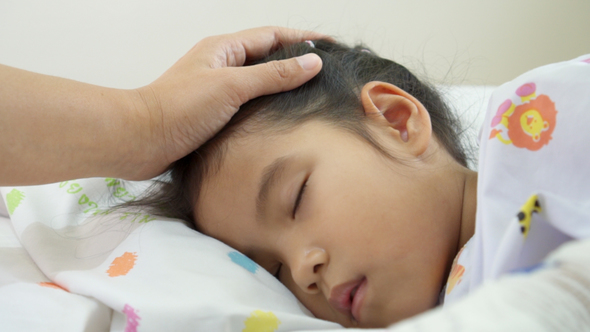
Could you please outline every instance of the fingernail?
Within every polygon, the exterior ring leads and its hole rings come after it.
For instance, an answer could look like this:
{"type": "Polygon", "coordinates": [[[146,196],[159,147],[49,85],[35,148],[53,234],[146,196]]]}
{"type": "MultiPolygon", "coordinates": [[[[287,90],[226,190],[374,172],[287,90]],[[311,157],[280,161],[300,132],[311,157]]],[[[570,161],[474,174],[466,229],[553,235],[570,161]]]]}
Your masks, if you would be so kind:
{"type": "Polygon", "coordinates": [[[320,59],[318,55],[311,53],[309,53],[302,56],[300,56],[296,58],[301,67],[305,70],[309,70],[313,69],[317,66],[318,66],[321,60],[320,59]]]}

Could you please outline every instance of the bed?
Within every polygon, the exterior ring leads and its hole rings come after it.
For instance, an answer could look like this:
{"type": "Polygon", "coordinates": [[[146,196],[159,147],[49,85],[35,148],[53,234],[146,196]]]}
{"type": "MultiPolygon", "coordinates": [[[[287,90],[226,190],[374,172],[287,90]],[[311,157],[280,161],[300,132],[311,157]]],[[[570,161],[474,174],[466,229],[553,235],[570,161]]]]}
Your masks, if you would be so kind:
{"type": "MultiPolygon", "coordinates": [[[[90,178],[40,186],[0,188],[3,200],[0,205],[0,324],[2,331],[253,331],[341,331],[340,325],[314,318],[279,281],[245,256],[222,243],[192,230],[180,221],[153,216],[141,211],[120,210],[113,212],[109,207],[115,202],[132,199],[149,185],[151,181],[129,184],[113,178],[90,178]]],[[[455,107],[467,127],[465,141],[474,146],[492,87],[480,86],[440,86],[441,92],[455,107]]],[[[497,320],[495,313],[471,306],[473,326],[466,323],[456,324],[458,312],[437,310],[391,327],[392,330],[407,331],[430,330],[433,326],[442,331],[464,330],[497,320]]],[[[479,298],[490,298],[500,293],[484,288],[479,298]]],[[[517,315],[515,321],[525,324],[530,317],[517,315]]],[[[477,168],[477,162],[474,157],[470,167],[477,168]]],[[[514,323],[511,327],[531,326],[514,323]]],[[[576,250],[590,250],[587,246],[576,250]]]]}

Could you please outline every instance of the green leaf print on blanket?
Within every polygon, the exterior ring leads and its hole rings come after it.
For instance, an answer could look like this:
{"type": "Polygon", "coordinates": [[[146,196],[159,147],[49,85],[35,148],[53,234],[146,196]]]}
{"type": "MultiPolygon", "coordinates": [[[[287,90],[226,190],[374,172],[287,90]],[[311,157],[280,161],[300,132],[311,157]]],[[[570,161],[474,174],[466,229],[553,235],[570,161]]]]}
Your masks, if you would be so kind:
{"type": "Polygon", "coordinates": [[[25,197],[24,193],[23,192],[16,189],[11,190],[6,196],[6,201],[9,214],[12,215],[17,207],[19,206],[22,201],[25,197]]]}

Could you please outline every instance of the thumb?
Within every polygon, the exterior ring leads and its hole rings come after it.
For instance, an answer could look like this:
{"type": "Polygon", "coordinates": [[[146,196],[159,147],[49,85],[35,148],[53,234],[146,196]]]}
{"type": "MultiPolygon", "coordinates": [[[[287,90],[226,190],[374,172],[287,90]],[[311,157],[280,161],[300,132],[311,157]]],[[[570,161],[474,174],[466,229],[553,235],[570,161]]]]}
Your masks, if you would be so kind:
{"type": "Polygon", "coordinates": [[[239,95],[248,98],[241,101],[244,103],[248,100],[261,96],[291,90],[303,84],[318,74],[322,67],[322,60],[317,54],[309,53],[302,56],[284,60],[272,61],[267,63],[244,67],[236,68],[241,70],[236,71],[235,83],[240,85],[235,88],[244,90],[239,95]]]}

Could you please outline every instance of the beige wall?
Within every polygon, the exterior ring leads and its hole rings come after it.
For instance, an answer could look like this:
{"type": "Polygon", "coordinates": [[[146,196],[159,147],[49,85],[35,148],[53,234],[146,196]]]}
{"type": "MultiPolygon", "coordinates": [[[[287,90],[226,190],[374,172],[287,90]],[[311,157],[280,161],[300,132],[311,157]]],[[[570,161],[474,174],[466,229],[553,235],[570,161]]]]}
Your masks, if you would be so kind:
{"type": "Polygon", "coordinates": [[[149,83],[181,56],[196,42],[207,35],[223,33],[261,25],[277,25],[315,30],[331,34],[348,43],[362,41],[382,55],[396,60],[439,82],[461,84],[498,84],[538,65],[571,58],[590,51],[590,0],[513,0],[468,1],[464,0],[398,1],[307,0],[294,1],[280,0],[207,0],[104,0],[100,1],[58,0],[1,0],[0,5],[0,63],[112,87],[134,87],[149,83]]]}

